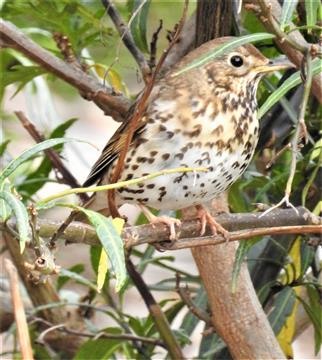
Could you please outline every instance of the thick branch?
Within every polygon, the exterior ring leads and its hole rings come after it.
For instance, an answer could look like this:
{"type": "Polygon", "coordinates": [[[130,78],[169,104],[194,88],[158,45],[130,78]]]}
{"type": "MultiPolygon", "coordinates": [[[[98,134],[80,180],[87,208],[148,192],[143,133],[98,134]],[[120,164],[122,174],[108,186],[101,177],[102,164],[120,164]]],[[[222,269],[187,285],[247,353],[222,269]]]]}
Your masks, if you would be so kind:
{"type": "Polygon", "coordinates": [[[13,24],[9,21],[1,20],[0,27],[0,34],[1,38],[0,43],[1,47],[10,47],[15,49],[22,53],[27,57],[48,71],[52,73],[80,91],[83,97],[94,102],[99,107],[103,110],[105,114],[111,116],[118,121],[123,121],[130,106],[130,101],[121,95],[114,94],[111,88],[102,85],[93,77],[85,73],[80,69],[66,63],[35,43],[13,24]]]}
{"type": "MultiPolygon", "coordinates": [[[[237,285],[236,290],[232,293],[231,285],[232,273],[236,256],[237,247],[232,243],[215,246],[197,247],[192,249],[192,254],[196,263],[208,296],[208,301],[212,314],[211,318],[214,328],[217,333],[225,342],[233,359],[283,359],[284,357],[264,312],[259,302],[250,278],[246,263],[244,263],[241,268],[237,285]]],[[[225,199],[219,199],[213,202],[213,207],[217,211],[228,210],[228,204],[225,199]]]]}
{"type": "MultiPolygon", "coordinates": [[[[263,217],[259,216],[263,213],[235,214],[224,214],[220,215],[216,218],[219,223],[231,232],[231,241],[235,241],[249,238],[253,236],[257,236],[271,234],[281,234],[322,233],[322,222],[321,218],[315,216],[304,208],[298,207],[298,214],[292,209],[278,209],[263,217]]],[[[126,247],[131,247],[146,243],[154,244],[152,243],[167,241],[169,238],[169,231],[168,227],[162,224],[157,224],[153,225],[148,225],[134,226],[125,228],[122,234],[126,247]]],[[[200,231],[200,222],[197,220],[182,221],[182,225],[178,233],[178,239],[171,248],[171,250],[213,244],[219,244],[226,241],[221,235],[214,236],[208,231],[204,237],[199,237],[200,231]]],[[[100,244],[95,231],[91,226],[78,222],[72,222],[62,235],[62,239],[66,240],[69,243],[82,243],[90,245],[100,244]]],[[[49,220],[39,219],[38,222],[40,236],[49,239],[62,223],[49,220]]]]}

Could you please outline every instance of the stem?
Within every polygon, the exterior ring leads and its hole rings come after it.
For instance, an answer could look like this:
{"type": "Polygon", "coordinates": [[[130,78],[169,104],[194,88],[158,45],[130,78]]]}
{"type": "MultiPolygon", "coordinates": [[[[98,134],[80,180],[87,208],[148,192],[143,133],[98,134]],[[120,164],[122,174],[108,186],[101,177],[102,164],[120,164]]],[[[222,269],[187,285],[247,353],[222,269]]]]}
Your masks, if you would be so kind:
{"type": "Polygon", "coordinates": [[[105,191],[115,189],[140,183],[141,182],[152,179],[159,176],[176,173],[185,172],[189,172],[208,171],[207,168],[202,167],[192,168],[182,167],[178,168],[163,170],[144,176],[138,178],[106,185],[77,188],[69,189],[57,193],[47,197],[38,202],[38,207],[53,200],[72,194],[76,194],[90,192],[94,192],[105,191]]]}

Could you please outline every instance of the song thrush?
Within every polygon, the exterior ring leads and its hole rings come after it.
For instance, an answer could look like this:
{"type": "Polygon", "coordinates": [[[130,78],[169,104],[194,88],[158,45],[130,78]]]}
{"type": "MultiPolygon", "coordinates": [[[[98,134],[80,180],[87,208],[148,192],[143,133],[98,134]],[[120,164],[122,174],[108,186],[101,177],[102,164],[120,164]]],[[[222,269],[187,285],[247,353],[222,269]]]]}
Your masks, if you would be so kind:
{"type": "MultiPolygon", "coordinates": [[[[156,84],[150,96],[146,111],[138,125],[125,160],[125,166],[120,180],[127,180],[165,169],[180,167],[191,167],[202,166],[207,168],[209,172],[175,174],[158,177],[140,184],[122,188],[116,191],[116,201],[118,205],[125,203],[135,203],[162,210],[175,210],[194,205],[199,205],[214,198],[226,190],[244,172],[252,157],[258,138],[258,129],[256,93],[259,81],[265,73],[290,67],[290,62],[274,62],[267,59],[252,45],[244,45],[203,65],[179,74],[178,72],[203,54],[232,39],[227,37],[216,39],[204,44],[187,55],[168,73],[156,84]]],[[[97,182],[101,184],[109,183],[114,166],[124,143],[128,124],[123,124],[109,141],[90,173],[83,186],[87,186],[97,182]]],[[[106,194],[97,193],[91,206],[98,210],[108,207],[106,194]]],[[[215,227],[216,223],[207,214],[200,215],[215,227]]],[[[173,237],[174,227],[172,222],[171,232],[173,237]]]]}

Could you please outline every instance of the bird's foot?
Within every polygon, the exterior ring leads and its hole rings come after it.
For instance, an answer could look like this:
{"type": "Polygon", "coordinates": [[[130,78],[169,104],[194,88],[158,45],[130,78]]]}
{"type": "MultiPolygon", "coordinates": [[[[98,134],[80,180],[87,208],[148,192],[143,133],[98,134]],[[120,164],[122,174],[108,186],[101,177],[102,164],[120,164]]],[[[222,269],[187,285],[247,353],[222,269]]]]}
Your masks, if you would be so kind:
{"type": "Polygon", "coordinates": [[[170,231],[170,235],[169,238],[172,242],[173,241],[177,240],[176,226],[180,226],[181,225],[181,221],[178,219],[166,216],[154,216],[156,217],[149,222],[153,225],[160,223],[162,223],[168,226],[170,231]]]}
{"type": "Polygon", "coordinates": [[[149,223],[153,226],[160,223],[164,224],[168,226],[170,232],[169,239],[171,241],[165,241],[161,243],[155,243],[154,246],[155,246],[157,250],[162,251],[167,247],[171,247],[172,243],[177,240],[177,238],[176,225],[178,228],[181,224],[181,220],[167,216],[155,216],[149,209],[144,206],[140,205],[140,207],[146,218],[148,219],[149,223]]]}
{"type": "Polygon", "coordinates": [[[218,223],[215,219],[203,206],[199,205],[197,207],[196,205],[197,213],[197,217],[200,219],[201,223],[201,233],[200,231],[201,236],[205,234],[207,224],[209,226],[213,235],[215,235],[219,233],[222,234],[226,241],[227,243],[229,240],[230,236],[229,231],[228,231],[218,223]]]}

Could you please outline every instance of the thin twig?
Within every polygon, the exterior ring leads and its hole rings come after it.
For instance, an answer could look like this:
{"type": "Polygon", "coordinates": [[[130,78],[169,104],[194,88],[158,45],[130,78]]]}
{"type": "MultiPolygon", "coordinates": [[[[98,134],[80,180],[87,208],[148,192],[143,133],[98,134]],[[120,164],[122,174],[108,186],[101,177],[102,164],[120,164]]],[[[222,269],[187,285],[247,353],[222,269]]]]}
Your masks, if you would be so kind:
{"type": "Polygon", "coordinates": [[[155,32],[153,33],[152,38],[150,45],[150,56],[149,65],[151,69],[155,68],[156,64],[156,60],[157,46],[158,38],[159,34],[162,29],[163,25],[163,23],[162,19],[160,19],[159,26],[155,32]]]}
{"type": "Polygon", "coordinates": [[[277,160],[286,150],[291,149],[291,143],[288,143],[280,149],[270,160],[265,166],[265,169],[270,169],[277,160]]]}
{"type": "Polygon", "coordinates": [[[141,71],[143,78],[146,84],[148,82],[151,76],[151,70],[148,63],[145,58],[143,54],[136,45],[130,30],[122,18],[114,4],[109,0],[102,0],[102,3],[115,26],[124,44],[130,52],[137,63],[141,71]]]}
{"type": "Polygon", "coordinates": [[[74,51],[73,51],[71,43],[66,35],[63,34],[58,32],[53,33],[53,37],[65,60],[65,61],[74,66],[80,69],[85,72],[86,72],[86,66],[85,64],[81,64],[79,60],[77,58],[74,51]]]}
{"type": "Polygon", "coordinates": [[[136,269],[132,261],[128,258],[126,262],[127,270],[131,278],[149,310],[150,314],[153,319],[163,341],[169,354],[172,359],[184,359],[180,346],[174,334],[166,317],[159,304],[157,303],[141,275],[136,269]]]}
{"type": "Polygon", "coordinates": [[[286,41],[287,42],[295,49],[303,53],[304,54],[306,54],[309,49],[308,45],[304,43],[302,44],[295,41],[283,31],[282,31],[279,23],[275,20],[274,15],[272,9],[272,5],[265,0],[257,0],[262,12],[262,15],[265,19],[262,21],[268,21],[272,27],[275,34],[280,40],[282,42],[286,41]]]}
{"type": "MultiPolygon", "coordinates": [[[[62,175],[60,177],[56,175],[58,182],[66,184],[73,188],[78,188],[81,186],[76,179],[66,167],[63,163],[57,152],[52,149],[46,149],[45,153],[51,162],[53,167],[62,175]]],[[[20,121],[23,126],[37,143],[39,143],[45,140],[45,138],[36,128],[33,124],[22,111],[15,111],[16,116],[20,121]]],[[[83,202],[88,201],[89,197],[84,193],[78,195],[83,202]]]]}
{"type": "Polygon", "coordinates": [[[93,338],[97,339],[98,338],[102,338],[120,340],[137,341],[164,347],[164,344],[160,340],[149,337],[138,336],[130,334],[110,334],[106,332],[93,333],[87,332],[78,331],[68,328],[66,324],[51,325],[51,323],[40,318],[38,318],[38,322],[39,321],[45,324],[50,327],[41,333],[37,338],[36,342],[40,343],[44,343],[44,337],[49,333],[57,330],[68,334],[82,337],[93,338]]]}
{"type": "Polygon", "coordinates": [[[304,85],[303,97],[301,102],[297,125],[293,136],[291,142],[291,149],[292,153],[291,160],[290,171],[285,190],[284,196],[281,201],[264,212],[262,216],[266,215],[271,211],[285,204],[286,206],[291,207],[296,211],[298,210],[294,207],[289,200],[292,189],[293,182],[296,170],[297,159],[297,155],[299,150],[299,145],[303,137],[304,137],[306,141],[307,135],[305,120],[305,113],[307,106],[310,94],[312,83],[312,60],[310,52],[307,52],[305,59],[306,61],[306,79],[304,85]]]}
{"type": "Polygon", "coordinates": [[[12,300],[19,341],[22,357],[24,359],[33,360],[33,354],[27,322],[22,299],[21,298],[19,287],[19,280],[16,268],[13,264],[9,259],[4,259],[5,267],[8,273],[10,282],[12,300]]]}
{"type": "Polygon", "coordinates": [[[115,96],[111,88],[104,87],[93,77],[85,73],[81,70],[68,64],[37,44],[28,37],[19,29],[15,25],[8,21],[1,19],[0,26],[1,46],[16,49],[30,59],[38,64],[46,70],[52,73],[80,91],[83,97],[92,101],[108,115],[112,116],[117,121],[124,121],[131,102],[130,100],[120,95],[115,96]]]}
{"type": "Polygon", "coordinates": [[[193,302],[189,289],[187,285],[184,287],[180,286],[180,277],[179,273],[176,273],[176,290],[178,293],[181,299],[188,308],[197,318],[206,323],[207,326],[210,327],[212,326],[211,318],[207,312],[202,309],[198,308],[193,302]]]}

